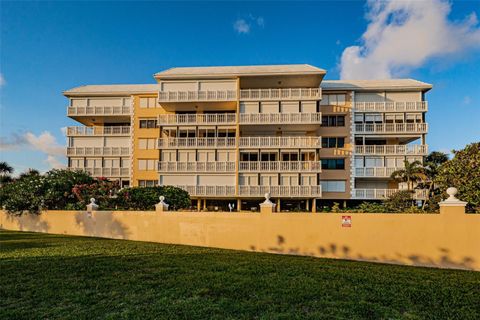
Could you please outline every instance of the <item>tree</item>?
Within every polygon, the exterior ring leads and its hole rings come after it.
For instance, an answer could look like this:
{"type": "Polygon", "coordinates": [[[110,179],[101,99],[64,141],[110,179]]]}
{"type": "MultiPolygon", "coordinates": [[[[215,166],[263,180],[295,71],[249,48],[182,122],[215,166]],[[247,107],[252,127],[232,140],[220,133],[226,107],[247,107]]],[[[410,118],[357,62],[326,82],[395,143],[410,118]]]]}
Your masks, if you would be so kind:
{"type": "Polygon", "coordinates": [[[432,151],[425,159],[424,166],[424,172],[425,176],[424,187],[428,189],[426,201],[422,204],[424,208],[427,203],[430,209],[436,209],[438,205],[438,198],[439,193],[435,187],[435,179],[438,173],[439,168],[441,165],[449,160],[448,155],[445,153],[436,151],[432,151]]]}
{"type": "Polygon", "coordinates": [[[5,183],[10,182],[13,180],[11,176],[14,170],[7,162],[0,162],[0,185],[2,185],[5,183]]]}
{"type": "Polygon", "coordinates": [[[21,179],[27,177],[27,176],[40,175],[40,172],[38,170],[31,168],[29,168],[29,169],[19,175],[19,179],[21,179]]]}
{"type": "Polygon", "coordinates": [[[133,210],[154,210],[156,205],[159,201],[159,196],[165,196],[165,202],[169,204],[169,208],[174,210],[188,208],[191,204],[190,198],[188,193],[182,189],[172,186],[158,186],[156,187],[137,187],[125,188],[118,192],[117,197],[114,201],[118,209],[133,210]]]}
{"type": "Polygon", "coordinates": [[[414,183],[419,181],[425,178],[424,171],[421,161],[414,161],[410,163],[409,161],[405,160],[404,163],[404,168],[395,171],[391,174],[391,178],[399,181],[407,183],[407,189],[412,192],[414,183]]]}
{"type": "Polygon", "coordinates": [[[459,192],[458,195],[459,199],[468,202],[467,209],[470,211],[480,212],[480,141],[466,146],[463,150],[457,151],[453,150],[454,158],[444,163],[439,167],[437,176],[435,178],[434,183],[444,192],[449,187],[453,187],[457,188],[459,192]]]}

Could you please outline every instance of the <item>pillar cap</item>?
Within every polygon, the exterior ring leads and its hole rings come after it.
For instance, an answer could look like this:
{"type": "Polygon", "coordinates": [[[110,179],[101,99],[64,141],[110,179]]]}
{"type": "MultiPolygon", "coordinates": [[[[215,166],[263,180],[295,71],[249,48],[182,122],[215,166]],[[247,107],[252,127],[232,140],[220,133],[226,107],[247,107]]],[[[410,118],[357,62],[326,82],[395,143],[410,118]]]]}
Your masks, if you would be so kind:
{"type": "Polygon", "coordinates": [[[458,193],[458,189],[454,187],[449,187],[446,191],[449,196],[450,197],[445,200],[440,202],[439,205],[442,206],[461,206],[465,207],[467,204],[467,202],[461,201],[457,198],[454,196],[458,193]]]}

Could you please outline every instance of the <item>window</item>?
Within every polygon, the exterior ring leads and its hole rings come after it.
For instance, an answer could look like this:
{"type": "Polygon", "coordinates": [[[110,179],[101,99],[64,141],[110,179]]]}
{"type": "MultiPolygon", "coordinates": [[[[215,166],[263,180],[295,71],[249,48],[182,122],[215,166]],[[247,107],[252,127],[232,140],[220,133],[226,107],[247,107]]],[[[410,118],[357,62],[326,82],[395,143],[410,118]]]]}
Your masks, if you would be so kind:
{"type": "Polygon", "coordinates": [[[138,100],[140,100],[140,108],[155,108],[156,106],[156,98],[154,97],[142,97],[138,100]]]}
{"type": "Polygon", "coordinates": [[[266,153],[262,152],[261,155],[261,161],[274,161],[278,160],[276,158],[277,154],[275,153],[266,153]]]}
{"type": "Polygon", "coordinates": [[[156,139],[152,138],[146,139],[142,138],[138,140],[139,149],[143,150],[150,149],[155,149],[156,147],[155,145],[156,139]]]}
{"type": "Polygon", "coordinates": [[[155,161],[157,160],[151,159],[139,159],[138,162],[138,169],[143,171],[148,170],[155,170],[155,161]]]}
{"type": "Polygon", "coordinates": [[[326,105],[343,106],[345,105],[346,97],[346,95],[344,94],[328,94],[326,95],[322,95],[322,99],[320,103],[322,105],[326,105]]]}
{"type": "Polygon", "coordinates": [[[322,165],[322,169],[338,170],[345,169],[345,160],[343,159],[322,159],[321,161],[322,165]]]}
{"type": "Polygon", "coordinates": [[[285,152],[281,154],[281,161],[298,161],[298,153],[290,152],[285,152]]]}
{"type": "Polygon", "coordinates": [[[342,148],[344,147],[345,139],[344,137],[323,137],[322,140],[322,148],[342,148]]]}
{"type": "Polygon", "coordinates": [[[157,126],[157,120],[155,119],[141,119],[139,123],[140,124],[140,128],[156,128],[157,126]]]}
{"type": "Polygon", "coordinates": [[[138,180],[138,183],[139,187],[153,187],[159,184],[157,180],[138,180]]]}
{"type": "Polygon", "coordinates": [[[345,116],[322,116],[322,126],[329,127],[334,127],[345,126],[345,116]]]}
{"type": "Polygon", "coordinates": [[[345,192],[346,190],[346,182],[342,180],[327,180],[325,181],[320,181],[320,183],[322,187],[322,192],[345,192]]]}

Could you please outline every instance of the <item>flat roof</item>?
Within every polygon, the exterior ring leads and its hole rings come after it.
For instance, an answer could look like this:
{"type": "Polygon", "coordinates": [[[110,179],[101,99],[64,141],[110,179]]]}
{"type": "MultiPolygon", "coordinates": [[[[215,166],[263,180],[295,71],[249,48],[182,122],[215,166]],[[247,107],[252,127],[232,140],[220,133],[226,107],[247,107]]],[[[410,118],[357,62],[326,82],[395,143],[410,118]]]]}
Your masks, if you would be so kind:
{"type": "Polygon", "coordinates": [[[154,75],[155,78],[164,79],[199,77],[226,77],[249,76],[259,76],[282,75],[306,75],[310,74],[321,75],[327,74],[325,70],[316,67],[308,64],[290,64],[286,65],[261,65],[239,66],[222,66],[200,67],[176,67],[159,72],[154,75]]]}
{"type": "Polygon", "coordinates": [[[323,80],[321,83],[321,88],[328,90],[378,90],[387,89],[403,91],[408,90],[419,90],[426,91],[430,90],[433,86],[427,83],[412,79],[385,79],[383,80],[323,80]]]}
{"type": "Polygon", "coordinates": [[[124,94],[126,95],[133,94],[148,93],[152,93],[156,92],[160,90],[160,84],[119,84],[117,85],[87,85],[81,86],[66,90],[62,93],[66,96],[77,95],[91,94],[106,95],[120,95],[124,94]]]}

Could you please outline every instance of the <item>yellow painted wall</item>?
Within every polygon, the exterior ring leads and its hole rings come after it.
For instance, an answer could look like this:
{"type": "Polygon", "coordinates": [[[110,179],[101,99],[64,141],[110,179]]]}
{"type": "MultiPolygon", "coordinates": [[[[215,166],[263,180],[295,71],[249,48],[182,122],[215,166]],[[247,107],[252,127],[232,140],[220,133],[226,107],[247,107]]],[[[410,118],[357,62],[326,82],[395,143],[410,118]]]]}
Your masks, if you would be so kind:
{"type": "Polygon", "coordinates": [[[88,213],[84,211],[48,211],[38,215],[11,216],[0,210],[0,228],[11,230],[32,231],[59,234],[90,236],[233,249],[252,251],[371,261],[378,262],[480,270],[480,215],[465,214],[462,207],[447,207],[442,209],[440,214],[340,214],[278,213],[272,214],[246,213],[146,212],[107,211],[88,213]],[[352,216],[352,227],[342,227],[342,216],[352,216]]]}
{"type": "Polygon", "coordinates": [[[159,138],[160,133],[158,128],[146,129],[140,129],[139,124],[139,120],[142,118],[157,118],[158,115],[168,113],[159,105],[155,108],[140,108],[140,98],[149,97],[153,97],[157,98],[158,94],[145,94],[141,95],[137,95],[133,96],[133,106],[134,110],[133,123],[133,140],[132,177],[131,186],[138,186],[138,180],[158,180],[159,175],[157,170],[138,170],[138,159],[150,159],[159,160],[159,149],[149,150],[143,150],[139,149],[139,138],[159,138]]]}

